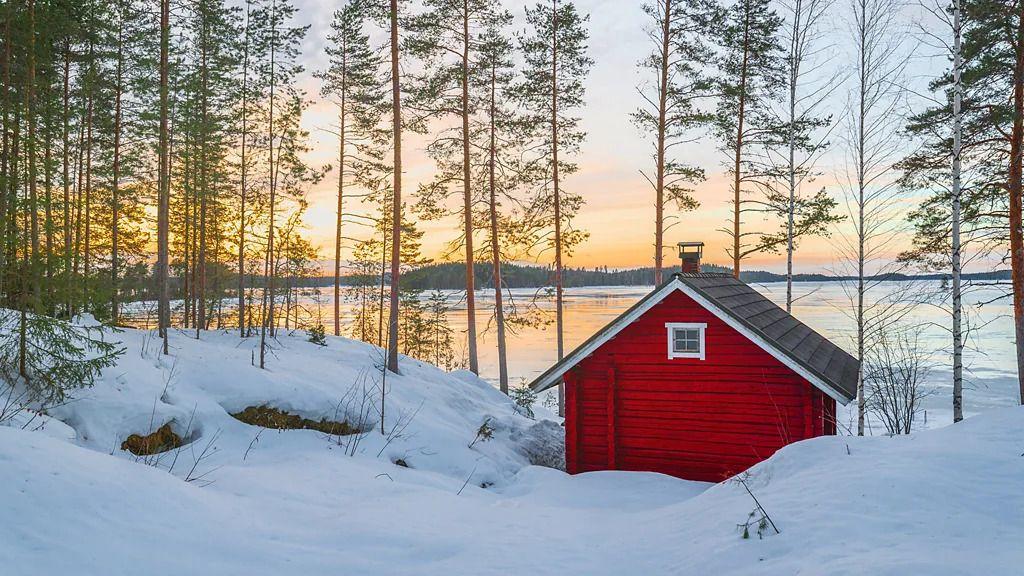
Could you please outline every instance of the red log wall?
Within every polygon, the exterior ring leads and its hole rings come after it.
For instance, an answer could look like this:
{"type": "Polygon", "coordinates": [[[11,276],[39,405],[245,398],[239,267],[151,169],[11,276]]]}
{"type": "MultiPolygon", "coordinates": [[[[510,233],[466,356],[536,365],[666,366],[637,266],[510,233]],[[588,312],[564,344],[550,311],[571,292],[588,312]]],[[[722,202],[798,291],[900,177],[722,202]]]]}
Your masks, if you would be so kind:
{"type": "Polygon", "coordinates": [[[573,368],[564,378],[567,387],[566,444],[567,467],[570,473],[612,469],[654,471],[692,480],[720,481],[752,466],[788,443],[811,437],[835,433],[835,401],[682,293],[674,292],[573,368]],[[705,359],[667,358],[667,322],[706,322],[705,359]]]}

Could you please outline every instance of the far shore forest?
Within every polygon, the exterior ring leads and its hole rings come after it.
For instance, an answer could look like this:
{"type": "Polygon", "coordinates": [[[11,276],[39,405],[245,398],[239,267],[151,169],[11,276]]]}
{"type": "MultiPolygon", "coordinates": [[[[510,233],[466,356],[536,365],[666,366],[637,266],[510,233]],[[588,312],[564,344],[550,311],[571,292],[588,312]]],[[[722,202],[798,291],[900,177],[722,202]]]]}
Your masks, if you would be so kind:
{"type": "Polygon", "coordinates": [[[505,330],[523,324],[552,323],[559,358],[564,357],[564,289],[571,286],[660,284],[677,268],[673,237],[709,205],[694,188],[713,175],[728,181],[729,215],[719,226],[728,243],[729,268],[707,267],[754,282],[786,282],[785,309],[793,307],[793,281],[835,279],[845,285],[856,334],[853,353],[861,362],[857,403],[859,435],[868,410],[894,410],[912,420],[926,370],[907,319],[915,305],[938,306],[947,311],[954,422],[962,420],[966,329],[961,297],[976,285],[998,283],[1013,304],[1017,365],[1024,403],[1024,231],[1022,227],[1022,157],[1024,153],[1024,12],[1020,0],[800,0],[649,0],[635,5],[649,43],[636,68],[635,109],[629,118],[650,149],[634,176],[649,187],[634,203],[651,207],[651,267],[619,271],[568,267],[572,254],[590,235],[575,224],[588,199],[573,183],[581,168],[588,76],[596,63],[590,45],[614,41],[594,36],[582,2],[547,0],[513,12],[492,0],[338,0],[326,38],[312,39],[295,0],[2,0],[0,15],[0,383],[42,402],[89,383],[122,352],[98,329],[73,320],[87,314],[107,326],[121,326],[126,301],[158,300],[158,336],[167,355],[172,324],[201,340],[228,299],[234,308],[231,329],[254,347],[254,363],[262,368],[275,361],[268,342],[289,318],[293,290],[306,284],[328,285],[334,315],[304,329],[320,344],[327,333],[364,339],[386,350],[382,370],[397,372],[400,352],[428,360],[464,348],[468,370],[478,373],[478,329],[494,326],[501,391],[509,393],[505,330]],[[310,242],[306,221],[310,189],[327,182],[337,191],[333,245],[323,254],[310,242]],[[332,163],[311,165],[311,138],[301,120],[315,101],[334,105],[332,163]],[[793,274],[803,240],[825,237],[841,265],[827,277],[793,274]],[[424,222],[457,222],[440,259],[423,255],[424,222]],[[465,331],[447,328],[445,300],[424,290],[463,290],[465,331]],[[420,182],[402,178],[413,135],[435,170],[420,182]],[[554,311],[507,297],[509,288],[544,287],[554,311]],[[716,149],[723,160],[709,165],[690,164],[685,150],[695,144],[716,149]],[[751,257],[784,259],[783,275],[746,270],[751,257]],[[328,64],[306,70],[303,46],[323,44],[328,64]],[[917,63],[926,54],[944,61],[921,88],[917,63]],[[478,316],[474,289],[490,290],[495,304],[478,316]],[[885,280],[907,280],[908,288],[873,297],[885,280]],[[917,277],[943,280],[937,292],[909,287],[917,277]],[[823,179],[826,155],[842,172],[823,179]],[[328,279],[318,279],[324,259],[333,267],[328,279]]]}

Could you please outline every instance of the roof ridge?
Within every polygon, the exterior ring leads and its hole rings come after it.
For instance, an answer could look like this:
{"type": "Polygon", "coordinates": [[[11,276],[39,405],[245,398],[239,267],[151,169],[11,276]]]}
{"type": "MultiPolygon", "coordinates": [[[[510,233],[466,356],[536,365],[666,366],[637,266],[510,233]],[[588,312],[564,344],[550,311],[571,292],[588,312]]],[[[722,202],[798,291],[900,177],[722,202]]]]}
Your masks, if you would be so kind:
{"type": "Polygon", "coordinates": [[[676,273],[672,274],[668,280],[628,309],[535,379],[530,385],[534,390],[544,390],[551,386],[569,369],[677,289],[694,299],[698,305],[706,309],[833,398],[845,404],[855,397],[855,382],[846,376],[850,364],[858,361],[834,343],[782,308],[751,286],[729,274],[717,273],[676,273]],[[794,322],[783,332],[784,337],[799,329],[802,333],[791,347],[783,344],[780,336],[772,337],[765,331],[765,327],[750,320],[773,308],[780,310],[782,315],[777,321],[787,318],[794,322]],[[814,364],[814,352],[825,346],[832,347],[826,367],[831,363],[831,358],[837,352],[846,357],[839,374],[825,373],[814,364]],[[821,341],[809,351],[796,349],[813,334],[821,341]],[[766,310],[750,314],[758,301],[768,304],[766,310]],[[755,301],[742,304],[731,302],[734,296],[744,300],[752,296],[755,301]],[[742,289],[740,293],[732,293],[736,289],[742,289]]]}
{"type": "Polygon", "coordinates": [[[687,277],[710,278],[731,278],[734,276],[728,273],[714,272],[675,272],[672,276],[679,277],[687,277]]]}

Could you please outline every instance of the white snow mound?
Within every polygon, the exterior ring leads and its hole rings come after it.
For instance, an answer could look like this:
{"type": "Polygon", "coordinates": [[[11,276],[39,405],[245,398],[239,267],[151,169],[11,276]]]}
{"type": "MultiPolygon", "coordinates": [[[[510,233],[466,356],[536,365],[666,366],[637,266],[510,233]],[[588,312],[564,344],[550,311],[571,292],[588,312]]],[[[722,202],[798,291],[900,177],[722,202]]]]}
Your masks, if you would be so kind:
{"type": "Polygon", "coordinates": [[[379,425],[381,350],[366,344],[329,336],[326,348],[308,343],[304,334],[277,338],[264,371],[252,365],[256,343],[228,333],[172,333],[170,357],[161,356],[152,333],[128,330],[110,336],[121,339],[128,352],[92,387],[42,418],[17,418],[0,427],[0,518],[7,520],[0,544],[0,573],[133,575],[428,574],[930,574],[1019,574],[1024,558],[1024,407],[981,414],[955,426],[899,438],[826,437],[793,444],[751,470],[745,482],[779,529],[743,539],[737,525],[746,521],[755,503],[741,484],[688,482],[652,473],[602,472],[573,476],[530,463],[557,464],[562,450],[561,426],[549,420],[530,420],[518,414],[509,399],[470,373],[449,373],[403,356],[400,376],[387,376],[383,434],[379,425]],[[264,404],[312,419],[356,419],[369,412],[372,425],[356,444],[312,430],[264,430],[238,421],[229,414],[264,404]],[[168,422],[190,444],[162,456],[139,458],[119,448],[128,434],[149,432],[168,422]],[[492,438],[477,438],[484,421],[492,438]]]}

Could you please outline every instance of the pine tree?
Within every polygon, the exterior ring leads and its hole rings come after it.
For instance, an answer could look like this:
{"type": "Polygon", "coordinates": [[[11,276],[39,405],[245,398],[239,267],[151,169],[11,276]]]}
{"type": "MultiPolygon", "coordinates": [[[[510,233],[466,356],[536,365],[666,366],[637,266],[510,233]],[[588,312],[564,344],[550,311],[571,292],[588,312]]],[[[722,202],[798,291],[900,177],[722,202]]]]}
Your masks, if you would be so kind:
{"type": "MultiPolygon", "coordinates": [[[[0,325],[0,380],[4,387],[24,386],[39,407],[62,401],[67,392],[75,388],[89,386],[102,368],[112,365],[121,350],[94,334],[93,330],[72,325],[47,314],[52,312],[48,271],[53,263],[52,253],[54,249],[52,199],[54,125],[58,93],[55,89],[59,32],[71,20],[61,4],[27,0],[23,3],[5,3],[2,43],[2,75],[4,83],[0,96],[2,141],[0,145],[0,325]]],[[[98,20],[81,17],[96,29],[98,20]]],[[[83,64],[90,68],[97,63],[88,60],[83,64]]]]}
{"type": "Polygon", "coordinates": [[[169,208],[170,186],[170,146],[168,130],[169,113],[168,98],[170,15],[170,0],[161,0],[161,37],[159,73],[160,77],[160,95],[158,159],[159,164],[158,183],[158,226],[157,289],[159,301],[158,314],[158,324],[162,342],[162,349],[164,356],[169,353],[168,341],[170,325],[169,282],[168,276],[169,260],[169,208]]]}
{"type": "Polygon", "coordinates": [[[260,367],[264,369],[268,331],[273,332],[274,326],[275,286],[274,261],[276,254],[274,246],[277,204],[279,187],[284,191],[298,192],[296,188],[309,180],[308,169],[299,157],[305,136],[298,124],[305,102],[296,85],[296,78],[303,68],[297,61],[299,46],[309,27],[289,25],[297,10],[286,0],[271,0],[269,10],[262,15],[267,19],[261,28],[270,33],[264,40],[268,59],[260,64],[261,72],[267,79],[268,89],[266,136],[268,207],[268,227],[264,274],[266,281],[263,292],[264,310],[260,332],[260,367]]]}
{"type": "Polygon", "coordinates": [[[409,107],[419,112],[425,118],[446,121],[458,119],[458,125],[434,133],[427,150],[437,163],[439,171],[431,182],[421,187],[418,193],[420,211],[428,218],[439,218],[452,212],[444,205],[450,196],[458,193],[461,197],[460,207],[453,212],[462,218],[461,242],[456,241],[463,249],[466,272],[466,299],[469,370],[478,373],[474,264],[474,208],[480,200],[480,193],[474,193],[471,162],[474,135],[471,130],[472,117],[477,113],[477,100],[472,97],[471,69],[478,56],[481,30],[497,18],[508,19],[487,0],[426,0],[424,12],[409,20],[410,34],[406,42],[410,54],[426,61],[426,73],[415,79],[416,86],[410,97],[409,107]]]}
{"type": "Polygon", "coordinates": [[[643,4],[643,10],[650,20],[646,33],[655,49],[640,62],[641,69],[654,77],[637,87],[644,102],[632,115],[634,122],[641,131],[654,136],[654,169],[652,174],[640,172],[655,191],[655,229],[654,280],[656,285],[661,285],[664,254],[664,235],[666,227],[665,207],[675,206],[681,212],[697,209],[698,203],[693,197],[692,185],[704,179],[704,170],[673,159],[672,148],[693,138],[693,131],[710,123],[710,114],[701,107],[712,96],[713,82],[704,69],[704,64],[712,59],[712,47],[706,40],[707,31],[723,14],[714,0],[660,0],[655,4],[643,4]]]}
{"type": "MultiPolygon", "coordinates": [[[[398,374],[398,341],[399,295],[401,269],[402,199],[402,120],[399,46],[399,0],[391,0],[387,17],[390,40],[392,103],[391,111],[392,119],[392,142],[393,152],[392,175],[393,180],[391,192],[392,196],[390,294],[387,370],[398,374]]],[[[382,397],[381,431],[384,430],[383,401],[382,397]]]]}
{"type": "MultiPolygon", "coordinates": [[[[588,34],[584,26],[589,17],[581,16],[573,3],[551,0],[550,4],[539,3],[525,13],[529,31],[518,39],[525,61],[524,77],[516,89],[518,101],[533,114],[527,121],[536,127],[541,152],[534,169],[534,181],[540,184],[533,210],[535,217],[553,229],[548,243],[554,252],[554,286],[555,290],[557,355],[560,361],[564,356],[563,311],[563,258],[570,256],[574,247],[586,238],[583,232],[572,227],[571,222],[584,201],[581,196],[564,190],[561,186],[561,178],[576,171],[577,165],[566,159],[577,151],[586,134],[579,128],[579,117],[574,115],[582,105],[585,91],[583,82],[593,62],[587,55],[588,34]]],[[[564,389],[559,385],[559,414],[564,413],[564,389]]]]}
{"type": "Polygon", "coordinates": [[[236,10],[227,8],[220,0],[201,0],[185,18],[184,27],[190,42],[184,47],[186,61],[182,89],[187,95],[180,113],[178,134],[186,143],[178,156],[180,188],[184,191],[181,215],[184,229],[178,238],[182,249],[182,262],[188,288],[186,295],[185,325],[192,324],[198,338],[201,330],[207,329],[211,321],[208,285],[212,282],[219,284],[220,277],[211,278],[210,270],[220,270],[216,256],[227,251],[224,242],[227,236],[226,224],[220,215],[225,212],[227,200],[222,192],[231,187],[233,178],[228,168],[228,152],[234,132],[233,97],[237,92],[234,73],[238,55],[234,45],[223,40],[238,37],[240,29],[236,10]]]}
{"type": "Polygon", "coordinates": [[[1013,87],[1011,103],[1012,128],[1009,136],[1008,177],[1007,187],[1009,194],[1009,228],[1014,307],[1014,316],[1017,364],[1019,385],[1019,401],[1024,406],[1024,208],[1021,203],[1024,199],[1024,3],[1011,1],[1010,9],[1003,13],[1010,15],[1009,42],[1013,50],[1013,64],[1011,80],[1013,87]]]}
{"type": "Polygon", "coordinates": [[[237,259],[237,302],[239,335],[243,338],[249,335],[251,320],[246,298],[246,278],[252,276],[251,271],[247,266],[247,250],[250,246],[247,242],[247,235],[252,224],[249,217],[250,202],[253,186],[250,176],[254,163],[251,145],[253,138],[253,118],[255,105],[263,98],[263,85],[259,82],[254,69],[259,56],[256,40],[257,33],[254,29],[256,24],[260,21],[258,0],[245,0],[240,49],[241,53],[237,100],[239,104],[238,112],[238,132],[239,156],[237,168],[238,178],[237,237],[236,241],[237,259]]]}
{"type": "MultiPolygon", "coordinates": [[[[321,95],[333,99],[338,108],[338,171],[335,231],[333,305],[334,335],[340,335],[341,255],[343,237],[344,203],[346,189],[360,186],[366,189],[378,189],[388,169],[383,163],[384,152],[391,135],[388,131],[381,128],[381,121],[388,108],[386,88],[381,73],[383,58],[380,49],[372,46],[365,28],[367,17],[364,6],[355,0],[351,0],[335,12],[326,52],[330,57],[330,67],[317,75],[323,83],[321,95]]],[[[360,196],[349,192],[350,199],[360,196]]]]}
{"type": "Polygon", "coordinates": [[[522,152],[520,144],[529,135],[510,103],[515,77],[512,59],[514,53],[512,41],[501,33],[512,18],[505,16],[492,21],[480,39],[479,58],[474,68],[474,83],[482,89],[480,100],[483,145],[476,147],[486,151],[479,161],[478,178],[486,192],[486,209],[481,218],[489,232],[484,248],[489,248],[492,270],[492,285],[495,300],[494,313],[498,353],[499,389],[507,395],[509,381],[507,361],[505,286],[502,277],[502,265],[506,254],[513,253],[517,246],[523,245],[530,236],[522,222],[516,222],[501,213],[503,202],[519,202],[515,195],[521,180],[519,176],[522,169],[518,160],[522,152]]]}
{"type": "Polygon", "coordinates": [[[714,121],[716,135],[720,142],[720,149],[730,156],[729,172],[732,179],[732,228],[723,230],[732,238],[732,247],[727,250],[733,260],[733,274],[739,278],[742,258],[757,250],[746,239],[758,233],[742,229],[742,219],[751,189],[757,183],[772,176],[773,169],[768,164],[765,148],[778,144],[781,127],[771,113],[770,104],[777,99],[783,84],[784,65],[778,36],[781,20],[766,0],[739,0],[727,10],[725,23],[720,32],[723,53],[719,61],[720,74],[719,83],[720,98],[714,121]]]}

